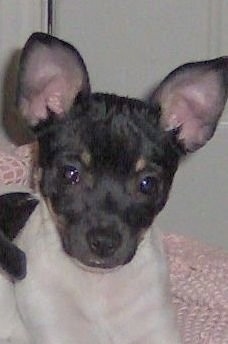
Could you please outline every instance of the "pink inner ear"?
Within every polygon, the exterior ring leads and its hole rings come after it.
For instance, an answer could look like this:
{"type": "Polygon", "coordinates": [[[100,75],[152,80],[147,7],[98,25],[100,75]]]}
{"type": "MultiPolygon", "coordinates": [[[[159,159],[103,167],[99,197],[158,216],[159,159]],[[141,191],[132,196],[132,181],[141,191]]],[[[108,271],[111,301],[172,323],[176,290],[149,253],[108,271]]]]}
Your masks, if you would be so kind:
{"type": "Polygon", "coordinates": [[[163,118],[162,123],[165,129],[169,131],[176,128],[180,128],[179,140],[184,144],[188,151],[193,151],[198,148],[204,145],[206,140],[210,139],[210,122],[203,121],[203,117],[207,115],[204,113],[197,112],[194,118],[192,117],[193,105],[188,100],[177,96],[175,100],[173,98],[173,103],[169,110],[170,112],[166,112],[163,118]]]}
{"type": "Polygon", "coordinates": [[[45,94],[46,106],[52,111],[58,115],[61,116],[67,111],[69,110],[72,104],[72,100],[76,97],[82,86],[82,77],[78,76],[71,78],[67,75],[63,76],[64,75],[59,75],[54,78],[49,83],[46,87],[44,93],[45,94]]]}
{"type": "Polygon", "coordinates": [[[38,120],[43,120],[47,118],[48,114],[47,108],[49,109],[57,115],[57,116],[62,117],[65,112],[69,110],[72,103],[72,99],[76,97],[78,92],[81,88],[82,83],[80,78],[71,79],[61,75],[57,75],[50,80],[47,85],[43,87],[41,91],[34,94],[31,94],[26,97],[23,97],[21,104],[22,109],[24,117],[28,119],[32,125],[37,124],[38,120]]]}
{"type": "Polygon", "coordinates": [[[43,97],[42,93],[41,95],[31,96],[29,99],[25,97],[22,98],[20,104],[20,110],[22,111],[23,115],[28,121],[32,126],[38,124],[39,120],[43,120],[47,118],[47,109],[45,105],[45,102],[43,98],[43,97]]]}
{"type": "Polygon", "coordinates": [[[160,98],[162,113],[161,122],[166,131],[176,128],[180,128],[179,138],[185,146],[188,151],[192,151],[204,145],[209,138],[213,135],[215,125],[219,118],[224,106],[223,101],[223,92],[218,78],[215,72],[208,72],[204,75],[198,72],[198,75],[193,75],[186,79],[186,74],[184,82],[182,79],[172,81],[161,91],[160,98]]]}

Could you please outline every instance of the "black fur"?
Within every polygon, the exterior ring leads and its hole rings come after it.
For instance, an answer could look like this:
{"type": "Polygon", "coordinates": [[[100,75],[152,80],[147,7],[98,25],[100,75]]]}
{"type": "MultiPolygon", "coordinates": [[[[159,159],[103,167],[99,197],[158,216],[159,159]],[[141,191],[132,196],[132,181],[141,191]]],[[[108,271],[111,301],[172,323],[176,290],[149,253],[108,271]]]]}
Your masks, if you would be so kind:
{"type": "Polygon", "coordinates": [[[0,196],[0,207],[1,211],[0,216],[0,264],[4,270],[8,273],[14,278],[19,279],[23,279],[26,274],[26,258],[24,253],[11,242],[15,238],[19,232],[24,226],[26,222],[38,203],[38,201],[28,193],[23,193],[20,192],[16,193],[11,193],[0,196]]]}

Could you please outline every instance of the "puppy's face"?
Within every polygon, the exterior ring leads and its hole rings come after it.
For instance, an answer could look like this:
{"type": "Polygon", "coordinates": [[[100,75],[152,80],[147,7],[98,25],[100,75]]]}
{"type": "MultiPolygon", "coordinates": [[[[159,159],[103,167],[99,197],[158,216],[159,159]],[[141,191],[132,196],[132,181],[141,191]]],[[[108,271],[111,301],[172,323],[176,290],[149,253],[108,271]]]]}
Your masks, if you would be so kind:
{"type": "Polygon", "coordinates": [[[78,101],[72,108],[67,117],[62,120],[53,120],[48,133],[44,135],[40,143],[41,157],[43,171],[42,192],[48,199],[66,252],[84,264],[90,266],[104,268],[112,268],[129,262],[135,254],[138,245],[146,230],[150,227],[155,215],[159,212],[166,202],[173,176],[176,170],[179,155],[178,148],[174,149],[175,143],[175,135],[162,131],[159,124],[159,110],[146,105],[142,102],[110,95],[95,94],[78,101]]]}
{"type": "Polygon", "coordinates": [[[41,183],[41,190],[53,215],[65,252],[76,258],[85,265],[103,268],[111,268],[125,264],[131,260],[142,237],[166,202],[174,174],[181,154],[194,151],[202,146],[212,137],[226,102],[228,91],[228,57],[187,64],[179,67],[168,75],[152,93],[147,105],[141,101],[103,94],[92,94],[90,90],[89,76],[84,62],[78,51],[71,45],[57,38],[41,33],[35,33],[28,40],[22,52],[19,68],[17,98],[20,110],[38,136],[40,147],[40,163],[43,173],[41,183]]]}

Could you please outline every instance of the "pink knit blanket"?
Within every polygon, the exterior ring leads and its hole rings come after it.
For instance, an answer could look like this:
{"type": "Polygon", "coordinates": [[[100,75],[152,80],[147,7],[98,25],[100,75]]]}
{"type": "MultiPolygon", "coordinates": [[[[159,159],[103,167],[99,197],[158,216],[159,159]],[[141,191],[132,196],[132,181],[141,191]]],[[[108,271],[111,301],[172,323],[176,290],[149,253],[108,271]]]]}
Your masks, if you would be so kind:
{"type": "MultiPolygon", "coordinates": [[[[228,344],[228,254],[221,250],[209,247],[197,241],[178,235],[171,234],[169,235],[164,235],[164,242],[170,267],[170,274],[173,302],[176,308],[179,326],[183,339],[183,344],[228,344]]],[[[36,147],[31,145],[22,147],[12,150],[10,154],[0,150],[0,183],[7,184],[15,183],[20,184],[29,184],[31,171],[33,153],[36,147]]]]}
{"type": "Polygon", "coordinates": [[[173,301],[177,311],[178,321],[184,344],[228,344],[228,254],[222,250],[209,247],[197,241],[179,235],[172,234],[164,236],[164,242],[170,266],[170,273],[173,301]]]}

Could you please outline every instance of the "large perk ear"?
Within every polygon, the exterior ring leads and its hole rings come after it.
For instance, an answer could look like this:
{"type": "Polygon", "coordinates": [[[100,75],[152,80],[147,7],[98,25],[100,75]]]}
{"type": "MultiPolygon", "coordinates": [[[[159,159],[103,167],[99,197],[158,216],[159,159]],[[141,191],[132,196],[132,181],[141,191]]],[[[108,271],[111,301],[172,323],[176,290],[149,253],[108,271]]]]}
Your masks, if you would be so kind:
{"type": "Polygon", "coordinates": [[[224,109],[226,103],[228,92],[228,57],[223,57],[212,60],[192,63],[181,66],[169,74],[161,83],[153,93],[151,99],[152,103],[158,103],[161,109],[161,124],[166,131],[178,129],[178,139],[186,151],[193,151],[204,145],[213,135],[220,117],[224,109]]]}
{"type": "Polygon", "coordinates": [[[42,120],[47,119],[49,111],[55,113],[57,117],[62,117],[70,108],[79,92],[85,93],[90,91],[89,79],[85,64],[78,51],[71,45],[59,39],[44,33],[34,33],[29,38],[22,52],[20,60],[18,78],[17,99],[17,103],[24,117],[28,120],[29,124],[33,126],[37,124],[42,120]]]}

